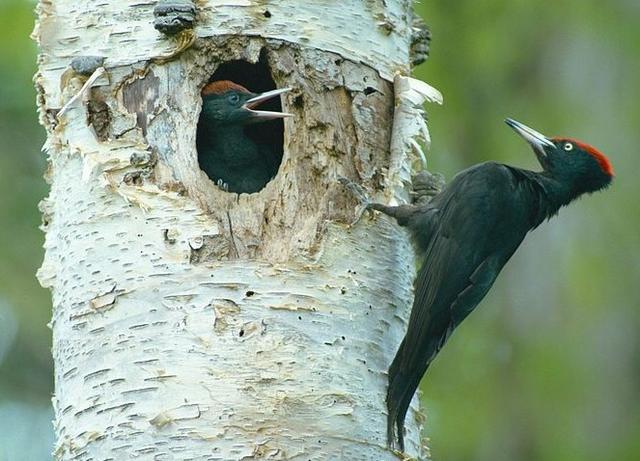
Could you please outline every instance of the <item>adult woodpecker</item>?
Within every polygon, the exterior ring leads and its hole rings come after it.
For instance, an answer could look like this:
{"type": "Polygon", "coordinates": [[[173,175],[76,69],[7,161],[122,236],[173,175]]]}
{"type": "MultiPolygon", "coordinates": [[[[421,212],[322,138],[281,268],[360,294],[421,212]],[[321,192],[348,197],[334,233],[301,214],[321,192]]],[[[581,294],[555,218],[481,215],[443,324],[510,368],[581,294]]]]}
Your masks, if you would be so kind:
{"type": "Polygon", "coordinates": [[[254,94],[239,84],[226,80],[209,83],[203,88],[201,93],[203,100],[202,111],[197,129],[197,149],[200,168],[215,182],[226,190],[238,193],[253,193],[262,189],[266,183],[274,177],[278,169],[282,152],[275,152],[276,147],[267,143],[259,143],[246,134],[245,128],[250,124],[288,117],[288,113],[254,110],[258,105],[291,90],[290,88],[278,89],[259,94],[254,94]]]}
{"type": "Polygon", "coordinates": [[[612,165],[604,155],[592,146],[570,138],[549,138],[514,120],[507,119],[506,123],[531,145],[543,171],[536,172],[492,162],[475,165],[457,174],[449,184],[426,205],[385,206],[377,203],[366,203],[367,207],[394,217],[400,225],[408,228],[422,264],[415,282],[415,296],[406,334],[389,369],[387,398],[388,416],[388,444],[393,448],[397,435],[398,447],[404,451],[404,421],[412,397],[429,365],[454,330],[470,313],[486,295],[502,268],[522,242],[526,234],[578,197],[607,187],[613,179],[612,165]]]}

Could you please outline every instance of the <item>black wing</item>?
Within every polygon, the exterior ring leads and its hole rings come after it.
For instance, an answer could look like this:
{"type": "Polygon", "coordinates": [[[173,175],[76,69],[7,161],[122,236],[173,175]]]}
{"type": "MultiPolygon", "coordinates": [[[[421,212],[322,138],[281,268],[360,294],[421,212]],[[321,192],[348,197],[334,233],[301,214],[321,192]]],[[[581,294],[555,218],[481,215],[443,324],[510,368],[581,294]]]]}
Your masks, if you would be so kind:
{"type": "MultiPolygon", "coordinates": [[[[411,399],[430,363],[454,330],[485,296],[501,269],[520,243],[529,228],[526,209],[528,198],[527,189],[520,187],[519,181],[508,167],[493,163],[486,163],[461,172],[431,204],[437,211],[432,218],[437,221],[431,223],[432,231],[425,249],[424,261],[416,280],[414,302],[406,335],[389,370],[388,407],[388,438],[392,445],[394,438],[394,426],[396,426],[399,445],[403,449],[403,431],[404,421],[411,399]]],[[[419,230],[411,229],[414,234],[419,230]]]]}

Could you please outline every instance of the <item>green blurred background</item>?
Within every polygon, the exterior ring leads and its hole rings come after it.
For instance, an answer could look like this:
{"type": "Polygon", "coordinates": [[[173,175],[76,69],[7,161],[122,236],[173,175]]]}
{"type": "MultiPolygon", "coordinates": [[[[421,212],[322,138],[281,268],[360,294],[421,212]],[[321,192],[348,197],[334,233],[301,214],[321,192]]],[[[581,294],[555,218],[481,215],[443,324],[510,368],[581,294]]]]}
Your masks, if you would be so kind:
{"type": "MultiPolygon", "coordinates": [[[[611,157],[618,176],[611,190],[583,199],[534,232],[520,248],[480,308],[459,329],[432,366],[421,387],[428,414],[426,434],[431,440],[433,458],[444,461],[592,461],[640,459],[640,187],[637,179],[640,138],[640,0],[560,0],[550,3],[532,0],[424,1],[415,6],[431,26],[433,37],[431,57],[415,74],[444,92],[445,106],[428,108],[433,142],[429,167],[450,177],[457,171],[479,161],[493,159],[536,169],[533,153],[501,121],[509,115],[549,135],[570,135],[596,145],[611,157]]],[[[40,150],[45,135],[37,123],[31,78],[35,70],[35,46],[28,38],[32,28],[34,2],[27,0],[0,0],[0,460],[47,460],[53,443],[50,403],[52,388],[48,292],[40,288],[33,276],[43,257],[37,202],[48,192],[42,176],[46,164],[40,150]]]]}
{"type": "Polygon", "coordinates": [[[32,76],[35,72],[36,46],[28,37],[33,27],[35,2],[24,0],[0,0],[0,461],[49,460],[54,439],[51,421],[53,417],[50,398],[53,386],[50,330],[45,326],[50,318],[51,301],[48,292],[39,286],[34,275],[42,259],[43,234],[39,231],[40,219],[36,203],[47,194],[47,187],[42,178],[46,162],[40,150],[45,138],[44,131],[37,123],[32,76]]]}

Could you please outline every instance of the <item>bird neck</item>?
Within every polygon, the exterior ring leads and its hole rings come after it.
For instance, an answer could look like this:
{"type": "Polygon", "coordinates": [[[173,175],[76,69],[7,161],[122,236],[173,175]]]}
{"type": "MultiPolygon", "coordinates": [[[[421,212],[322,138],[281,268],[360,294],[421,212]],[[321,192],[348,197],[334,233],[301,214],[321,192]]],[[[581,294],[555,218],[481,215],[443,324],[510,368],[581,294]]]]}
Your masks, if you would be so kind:
{"type": "Polygon", "coordinates": [[[577,196],[565,182],[559,180],[546,172],[536,172],[529,170],[512,167],[509,167],[516,177],[520,179],[519,183],[523,193],[529,197],[530,209],[531,210],[529,218],[531,228],[535,228],[545,220],[555,215],[562,206],[566,205],[570,202],[577,196]]]}
{"type": "Polygon", "coordinates": [[[210,127],[212,134],[216,135],[216,137],[227,137],[230,139],[240,139],[245,137],[244,129],[244,125],[236,123],[221,123],[217,122],[212,124],[211,122],[210,127]]]}
{"type": "Polygon", "coordinates": [[[577,196],[567,184],[563,181],[559,180],[546,172],[535,173],[535,180],[538,185],[538,216],[536,216],[537,224],[555,215],[561,207],[567,205],[577,196]]]}

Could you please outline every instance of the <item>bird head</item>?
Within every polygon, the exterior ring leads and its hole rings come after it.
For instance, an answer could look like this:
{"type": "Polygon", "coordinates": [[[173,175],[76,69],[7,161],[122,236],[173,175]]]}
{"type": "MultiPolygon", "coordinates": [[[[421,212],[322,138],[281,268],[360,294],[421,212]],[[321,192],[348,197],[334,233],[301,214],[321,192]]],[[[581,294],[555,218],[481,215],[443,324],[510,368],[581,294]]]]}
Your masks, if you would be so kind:
{"type": "Polygon", "coordinates": [[[506,119],[505,122],[530,144],[536,156],[544,171],[552,177],[568,185],[573,192],[577,194],[588,192],[593,192],[606,187],[611,183],[614,175],[613,168],[608,158],[597,149],[585,143],[572,138],[560,137],[549,138],[523,124],[512,119],[506,119]]]}
{"type": "Polygon", "coordinates": [[[258,94],[253,93],[240,85],[227,80],[210,82],[202,90],[203,105],[202,110],[204,117],[219,125],[236,124],[246,124],[282,118],[293,116],[287,113],[255,110],[258,105],[279,95],[292,90],[289,88],[277,89],[258,94]]]}

